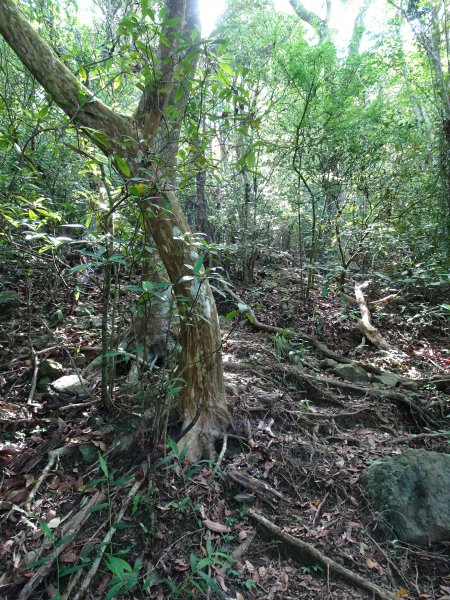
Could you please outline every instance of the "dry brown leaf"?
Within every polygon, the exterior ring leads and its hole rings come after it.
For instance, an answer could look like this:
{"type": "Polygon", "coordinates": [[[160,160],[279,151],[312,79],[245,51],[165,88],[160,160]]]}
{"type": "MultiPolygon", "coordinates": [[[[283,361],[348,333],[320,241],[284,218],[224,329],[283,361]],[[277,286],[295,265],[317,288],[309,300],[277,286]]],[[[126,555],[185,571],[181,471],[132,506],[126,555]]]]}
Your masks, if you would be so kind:
{"type": "Polygon", "coordinates": [[[219,533],[225,533],[230,532],[230,528],[218,522],[211,521],[210,519],[204,519],[203,522],[206,527],[212,531],[219,533]]]}
{"type": "Polygon", "coordinates": [[[78,560],[78,555],[73,551],[69,551],[67,552],[62,554],[61,557],[61,561],[65,563],[74,563],[78,560]]]}

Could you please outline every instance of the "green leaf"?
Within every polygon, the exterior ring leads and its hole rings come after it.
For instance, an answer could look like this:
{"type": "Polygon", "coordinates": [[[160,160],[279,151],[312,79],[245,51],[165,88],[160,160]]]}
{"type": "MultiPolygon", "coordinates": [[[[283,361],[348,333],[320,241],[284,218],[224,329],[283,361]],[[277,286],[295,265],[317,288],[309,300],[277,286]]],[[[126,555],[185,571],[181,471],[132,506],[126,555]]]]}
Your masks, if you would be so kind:
{"type": "Polygon", "coordinates": [[[116,597],[121,590],[125,587],[123,582],[118,582],[110,588],[108,592],[105,596],[104,600],[111,600],[116,597]]]}
{"type": "Polygon", "coordinates": [[[225,319],[226,321],[230,321],[234,319],[236,316],[241,314],[241,311],[239,310],[234,310],[232,311],[231,311],[225,315],[225,319]]]}
{"type": "Polygon", "coordinates": [[[119,577],[123,576],[124,572],[128,573],[132,573],[132,566],[128,562],[121,558],[116,556],[109,555],[106,560],[107,566],[111,570],[113,574],[119,577]]]}
{"type": "Polygon", "coordinates": [[[39,121],[40,120],[44,119],[47,114],[51,105],[47,104],[37,113],[36,117],[39,121]]]}
{"type": "Polygon", "coordinates": [[[215,581],[205,573],[200,571],[198,574],[207,584],[213,591],[219,595],[221,595],[221,592],[215,581]]]}
{"type": "Polygon", "coordinates": [[[70,567],[64,567],[60,568],[59,572],[59,576],[63,577],[64,576],[71,574],[80,570],[81,569],[83,569],[86,565],[90,563],[89,559],[85,564],[80,564],[70,567]]]}
{"type": "Polygon", "coordinates": [[[48,526],[46,522],[41,519],[39,519],[39,523],[42,530],[48,539],[53,543],[55,542],[55,538],[53,534],[48,526]]]}
{"type": "Polygon", "coordinates": [[[190,556],[190,564],[192,573],[194,573],[195,574],[197,570],[198,558],[195,554],[191,553],[190,556]]]}
{"type": "Polygon", "coordinates": [[[233,74],[233,70],[231,66],[229,64],[222,61],[219,61],[219,66],[221,70],[222,70],[226,73],[232,76],[233,74]]]}
{"type": "Polygon", "coordinates": [[[182,388],[184,387],[173,387],[175,388],[171,388],[167,393],[167,397],[169,398],[174,396],[184,389],[182,388]]]}
{"type": "Polygon", "coordinates": [[[175,92],[174,96],[174,100],[175,102],[179,102],[182,99],[183,95],[183,88],[182,86],[178,86],[175,92]]]}
{"type": "Polygon", "coordinates": [[[231,84],[229,79],[227,75],[224,70],[220,69],[219,68],[217,75],[218,79],[224,86],[229,87],[231,84]]]}
{"type": "Polygon", "coordinates": [[[194,264],[193,271],[195,276],[199,276],[200,274],[200,272],[203,266],[204,257],[201,253],[194,264]]]}
{"type": "Polygon", "coordinates": [[[129,177],[131,174],[131,172],[126,160],[116,154],[114,157],[117,165],[120,171],[125,177],[129,177]]]}
{"type": "Polygon", "coordinates": [[[109,478],[109,470],[106,462],[102,454],[100,453],[98,453],[98,458],[100,466],[104,474],[107,479],[109,478]]]}

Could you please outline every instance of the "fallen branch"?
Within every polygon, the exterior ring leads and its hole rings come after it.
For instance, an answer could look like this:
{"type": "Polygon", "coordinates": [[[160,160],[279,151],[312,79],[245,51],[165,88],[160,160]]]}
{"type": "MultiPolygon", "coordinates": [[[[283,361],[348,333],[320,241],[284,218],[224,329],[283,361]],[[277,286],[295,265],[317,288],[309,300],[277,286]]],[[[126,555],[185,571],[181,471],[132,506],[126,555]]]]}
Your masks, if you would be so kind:
{"type": "Polygon", "coordinates": [[[36,389],[37,381],[39,366],[39,360],[35,351],[33,347],[31,347],[31,351],[33,360],[33,373],[30,391],[28,396],[27,405],[33,405],[33,401],[36,389]]]}
{"type": "Polygon", "coordinates": [[[414,441],[429,439],[442,438],[448,438],[450,442],[450,431],[440,431],[438,432],[433,432],[427,433],[415,434],[404,436],[399,436],[388,441],[391,443],[396,443],[394,444],[403,443],[408,443],[414,441]]]}
{"type": "Polygon", "coordinates": [[[224,473],[234,482],[243,487],[252,491],[262,500],[268,504],[273,508],[276,508],[279,501],[285,500],[284,496],[279,492],[267,484],[251,476],[232,468],[228,468],[224,473]]]}
{"type": "MultiPolygon", "coordinates": [[[[84,507],[79,510],[63,529],[63,535],[60,537],[68,539],[63,543],[59,543],[50,559],[39,567],[32,577],[22,589],[17,600],[26,600],[35,596],[34,591],[37,587],[49,573],[53,564],[65,549],[73,540],[76,534],[87,519],[92,514],[91,509],[103,501],[105,497],[103,493],[97,492],[84,507]]],[[[38,556],[42,555],[46,551],[52,549],[53,542],[47,538],[41,546],[38,556]]]]}
{"type": "Polygon", "coordinates": [[[114,526],[110,528],[100,544],[99,547],[97,556],[77,591],[72,600],[80,600],[88,588],[100,565],[104,552],[109,545],[117,529],[117,523],[121,522],[124,516],[130,502],[135,496],[140,487],[145,480],[148,469],[147,462],[142,463],[143,476],[138,479],[133,485],[124,501],[121,509],[118,514],[114,519],[114,526]]]}
{"type": "Polygon", "coordinates": [[[380,349],[384,350],[388,350],[390,347],[387,341],[382,336],[378,329],[372,324],[371,315],[366,303],[363,292],[363,290],[369,285],[369,281],[361,284],[355,284],[355,297],[359,307],[361,315],[361,319],[358,319],[357,323],[361,331],[370,341],[373,344],[380,349]]]}
{"type": "Polygon", "coordinates": [[[334,572],[355,585],[382,600],[398,600],[398,597],[393,593],[367,580],[358,574],[351,571],[323,554],[314,545],[302,541],[285,532],[262,515],[251,509],[249,510],[249,517],[282,542],[294,548],[314,560],[326,566],[327,570],[334,572]]]}
{"type": "Polygon", "coordinates": [[[30,493],[27,500],[25,507],[28,512],[31,512],[31,505],[34,499],[42,484],[48,476],[57,458],[68,454],[74,451],[74,447],[66,446],[49,451],[49,459],[47,464],[37,481],[30,493]]]}

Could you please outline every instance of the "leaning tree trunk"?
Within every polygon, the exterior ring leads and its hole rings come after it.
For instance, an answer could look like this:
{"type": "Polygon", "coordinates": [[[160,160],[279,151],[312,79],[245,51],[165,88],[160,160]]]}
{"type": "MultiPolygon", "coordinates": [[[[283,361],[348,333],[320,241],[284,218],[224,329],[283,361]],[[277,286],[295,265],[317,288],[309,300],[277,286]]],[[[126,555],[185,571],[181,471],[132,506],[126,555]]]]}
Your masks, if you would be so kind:
{"type": "Polygon", "coordinates": [[[180,59],[177,50],[181,32],[186,36],[190,27],[199,23],[195,0],[167,0],[167,25],[163,27],[159,52],[159,79],[148,83],[133,117],[121,115],[104,104],[82,85],[20,12],[13,0],[0,0],[0,34],[55,102],[96,146],[111,158],[119,173],[132,184],[135,176],[147,178],[146,188],[148,200],[140,200],[144,210],[146,229],[151,233],[175,291],[180,314],[184,317],[183,334],[181,338],[182,349],[178,372],[185,382],[178,399],[180,416],[186,428],[191,427],[182,440],[182,445],[189,445],[189,457],[194,461],[211,450],[213,440],[229,421],[225,398],[221,357],[220,332],[214,300],[209,284],[201,271],[196,276],[187,265],[195,263],[197,255],[186,220],[173,193],[164,189],[164,183],[149,175],[149,155],[154,154],[162,121],[179,83],[174,81],[173,72],[180,59]]]}

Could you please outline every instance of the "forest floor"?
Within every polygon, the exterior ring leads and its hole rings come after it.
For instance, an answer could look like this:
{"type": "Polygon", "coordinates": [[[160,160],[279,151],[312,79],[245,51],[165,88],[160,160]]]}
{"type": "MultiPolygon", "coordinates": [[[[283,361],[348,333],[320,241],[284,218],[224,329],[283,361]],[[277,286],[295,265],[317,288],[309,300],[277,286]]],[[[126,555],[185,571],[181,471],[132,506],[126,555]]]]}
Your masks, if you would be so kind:
{"type": "MultiPolygon", "coordinates": [[[[222,316],[237,307],[231,297],[218,302],[223,327],[225,374],[235,429],[217,447],[219,460],[189,466],[178,456],[175,444],[152,439],[151,424],[145,420],[145,401],[119,395],[110,414],[100,406],[99,375],[92,377],[89,397],[61,402],[50,399],[41,390],[31,391],[37,362],[49,357],[62,363],[69,373],[81,369],[99,354],[100,336],[98,317],[88,323],[70,307],[71,296],[63,286],[54,288],[42,267],[26,278],[3,273],[5,287],[19,291],[24,305],[1,324],[0,438],[0,599],[61,598],[68,600],[126,598],[333,599],[339,600],[378,597],[324,566],[319,557],[323,555],[386,592],[386,598],[450,600],[450,546],[416,547],[395,540],[371,508],[359,478],[372,462],[400,454],[410,447],[448,452],[448,423],[444,413],[449,391],[431,384],[403,394],[415,400],[412,406],[396,397],[373,392],[372,383],[358,385],[362,390],[346,388],[329,372],[317,347],[285,333],[301,330],[339,355],[414,380],[449,375],[448,322],[417,316],[425,304],[415,306],[401,293],[395,302],[373,309],[373,321],[392,348],[382,352],[369,344],[359,348],[362,336],[356,325],[357,308],[342,304],[337,294],[317,289],[305,303],[300,294],[300,274],[292,265],[259,267],[255,284],[235,291],[255,312],[260,322],[283,329],[275,335],[257,329],[246,319],[227,321],[222,316]],[[314,559],[257,525],[258,514],[298,540],[314,545],[320,554],[314,559]]],[[[100,306],[100,292],[95,287],[83,290],[79,305],[100,306]]],[[[388,292],[378,283],[367,292],[368,300],[377,300],[388,292]]],[[[148,388],[159,385],[157,368],[147,379],[148,388]]]]}

